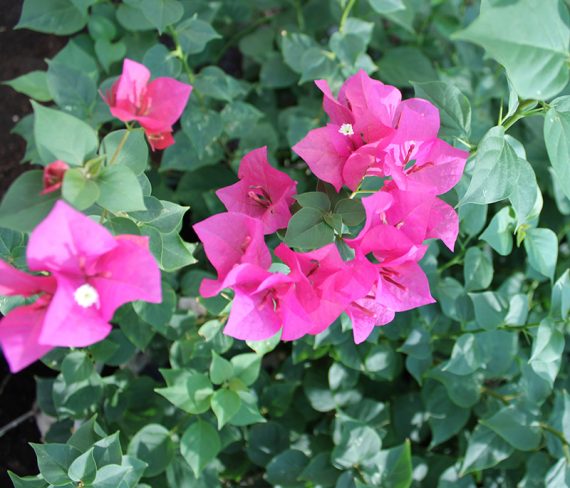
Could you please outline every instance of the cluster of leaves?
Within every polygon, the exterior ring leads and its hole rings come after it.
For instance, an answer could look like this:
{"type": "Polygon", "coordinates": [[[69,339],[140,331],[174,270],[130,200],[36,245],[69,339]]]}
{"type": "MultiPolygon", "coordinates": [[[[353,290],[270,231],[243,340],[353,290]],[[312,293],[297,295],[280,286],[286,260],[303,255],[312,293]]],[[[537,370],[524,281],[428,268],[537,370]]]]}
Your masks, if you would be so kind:
{"type": "MultiPolygon", "coordinates": [[[[19,27],[72,37],[46,69],[9,81],[10,86],[34,99],[34,114],[22,119],[13,130],[28,142],[25,160],[43,166],[59,158],[72,165],[63,182],[62,198],[104,221],[113,232],[148,235],[164,276],[164,302],[158,305],[138,303],[121,308],[109,339],[82,351],[57,350],[44,359],[58,377],[38,380],[37,401],[41,410],[54,419],[42,446],[35,446],[41,475],[12,479],[16,487],[76,486],[113,487],[221,486],[226,483],[254,486],[320,487],[497,486],[570,486],[570,408],[567,334],[570,305],[570,190],[569,16],[563,0],[449,0],[120,0],[25,0],[19,27]],[[289,148],[325,119],[312,80],[324,78],[335,87],[358,69],[434,103],[440,110],[445,139],[472,152],[463,181],[444,198],[459,208],[461,232],[455,256],[433,242],[422,263],[438,303],[404,314],[356,347],[344,318],[321,334],[286,344],[274,340],[244,344],[221,334],[231,298],[225,295],[203,300],[198,294],[199,280],[211,274],[203,254],[178,236],[189,206],[192,223],[223,210],[213,191],[236,181],[235,168],[243,153],[266,144],[280,166],[299,181],[299,208],[283,238],[302,248],[316,248],[334,240],[339,225],[357,225],[363,215],[349,200],[318,186],[289,148]],[[124,56],[144,62],[156,76],[177,77],[195,86],[172,147],[150,159],[141,131],[117,129],[97,90],[108,91],[124,56]]],[[[14,183],[0,207],[0,257],[22,266],[25,235],[52,207],[55,195],[41,195],[41,171],[28,171],[14,183]]]]}

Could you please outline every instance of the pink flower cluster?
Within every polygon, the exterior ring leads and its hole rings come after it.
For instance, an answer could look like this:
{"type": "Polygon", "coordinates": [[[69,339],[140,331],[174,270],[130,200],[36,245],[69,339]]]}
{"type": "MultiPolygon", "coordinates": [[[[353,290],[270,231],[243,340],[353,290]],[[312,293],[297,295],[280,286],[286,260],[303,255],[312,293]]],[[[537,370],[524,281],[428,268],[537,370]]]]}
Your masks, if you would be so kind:
{"type": "Polygon", "coordinates": [[[143,128],[152,149],[163,149],[175,143],[172,134],[173,126],[180,117],[187,103],[192,90],[192,86],[167,77],[160,77],[149,82],[151,75],[150,71],[144,65],[126,58],[123,63],[123,70],[121,75],[104,98],[113,116],[124,122],[137,121],[143,128]]]}
{"type": "Polygon", "coordinates": [[[148,248],[148,238],[134,235],[114,236],[99,224],[73,209],[62,201],[58,201],[48,216],[31,234],[27,248],[27,260],[30,271],[43,272],[39,275],[29,275],[0,260],[0,295],[12,296],[37,297],[33,303],[15,307],[0,322],[0,343],[12,371],[19,371],[57,346],[83,347],[104,339],[112,329],[109,323],[116,309],[125,303],[137,300],[159,303],[162,298],[160,269],[148,248]]]}
{"type": "Polygon", "coordinates": [[[203,280],[200,291],[204,297],[214,296],[226,287],[234,290],[234,298],[225,333],[238,339],[263,340],[281,331],[283,340],[294,340],[306,334],[319,334],[344,312],[352,319],[355,343],[363,342],[376,326],[391,322],[396,313],[434,302],[430,293],[428,280],[418,263],[426,251],[425,239],[440,238],[452,251],[458,232],[458,218],[453,208],[436,196],[451,190],[461,177],[468,154],[437,138],[440,123],[438,110],[428,101],[420,99],[402,100],[399,90],[372,79],[363,70],[346,81],[335,100],[325,80],[315,82],[324,94],[323,106],[331,121],[326,127],[314,129],[292,149],[306,161],[317,178],[332,184],[338,191],[344,186],[358,191],[365,177],[380,177],[386,179],[381,190],[362,200],[366,215],[365,224],[356,237],[344,240],[354,251],[354,259],[344,261],[334,243],[310,252],[296,252],[281,243],[273,252],[288,268],[288,272],[271,271],[272,258],[263,236],[287,226],[296,182],[267,164],[265,148],[254,151],[243,159],[239,172],[240,182],[217,192],[229,212],[212,216],[194,226],[208,258],[218,273],[217,280],[203,280]]]}

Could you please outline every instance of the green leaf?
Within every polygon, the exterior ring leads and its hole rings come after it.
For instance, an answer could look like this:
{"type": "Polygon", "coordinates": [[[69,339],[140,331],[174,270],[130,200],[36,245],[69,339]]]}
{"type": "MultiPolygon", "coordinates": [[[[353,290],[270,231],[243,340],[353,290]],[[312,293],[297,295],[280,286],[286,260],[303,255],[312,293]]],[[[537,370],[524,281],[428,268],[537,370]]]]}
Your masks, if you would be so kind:
{"type": "Polygon", "coordinates": [[[158,424],[148,424],[138,431],[131,440],[128,447],[128,454],[146,463],[147,466],[144,472],[145,477],[153,477],[163,472],[173,459],[175,452],[175,448],[169,432],[166,428],[158,424]]]}
{"type": "Polygon", "coordinates": [[[97,133],[86,123],[68,114],[32,102],[35,116],[34,123],[34,134],[38,153],[44,163],[50,163],[59,159],[71,165],[82,165],[87,158],[95,153],[98,145],[97,133]]]}
{"type": "Polygon", "coordinates": [[[241,400],[238,394],[233,391],[225,389],[220,389],[214,393],[214,394],[211,398],[211,407],[218,420],[218,431],[237,414],[241,405],[241,400]]]}
{"type": "Polygon", "coordinates": [[[237,355],[231,358],[231,363],[233,367],[234,376],[240,379],[246,386],[250,386],[256,381],[259,376],[261,365],[261,357],[257,354],[246,353],[237,355]]]}
{"type": "Polygon", "coordinates": [[[514,216],[512,215],[510,207],[503,207],[500,211],[495,214],[484,232],[480,235],[480,239],[486,241],[499,255],[506,256],[512,252],[513,246],[513,234],[516,223],[514,216]]]}
{"type": "Polygon", "coordinates": [[[302,53],[301,58],[301,78],[299,83],[303,83],[319,79],[327,79],[333,74],[337,66],[331,58],[331,54],[319,47],[312,47],[302,53]]]}
{"type": "Polygon", "coordinates": [[[291,246],[307,250],[320,248],[334,241],[334,230],[324,222],[322,211],[307,207],[295,213],[291,219],[288,226],[285,237],[285,241],[291,246]]]}
{"type": "Polygon", "coordinates": [[[9,476],[14,488],[48,488],[48,485],[44,479],[38,476],[19,477],[14,472],[8,471],[9,476]]]}
{"type": "Polygon", "coordinates": [[[126,166],[113,165],[105,167],[100,174],[97,180],[99,184],[100,194],[97,203],[102,207],[112,212],[125,212],[138,211],[146,209],[143,198],[143,194],[141,186],[135,174],[126,166]]]}
{"type": "Polygon", "coordinates": [[[454,345],[450,360],[443,366],[443,371],[448,371],[456,375],[467,375],[471,374],[480,368],[485,366],[485,359],[482,351],[475,334],[462,334],[454,345]]]}
{"type": "Polygon", "coordinates": [[[147,167],[149,151],[145,139],[143,130],[134,130],[130,131],[124,130],[119,130],[110,133],[102,140],[102,149],[100,152],[106,155],[108,165],[115,164],[121,166],[123,165],[129,168],[135,175],[139,175],[143,173],[147,167]]]}
{"type": "Polygon", "coordinates": [[[181,121],[182,129],[187,136],[195,150],[198,157],[204,156],[209,145],[219,138],[223,131],[223,122],[220,114],[212,110],[208,110],[204,112],[199,111],[192,108],[183,114],[181,121]]]}
{"type": "Polygon", "coordinates": [[[98,470],[95,480],[91,486],[94,488],[115,488],[119,487],[132,488],[139,486],[138,483],[144,471],[147,464],[137,459],[129,456],[122,456],[120,460],[121,464],[112,464],[104,466],[98,470]]]}
{"type": "Polygon", "coordinates": [[[179,37],[180,43],[185,54],[197,54],[203,51],[207,43],[215,39],[222,38],[213,28],[210,23],[200,19],[192,17],[182,22],[176,26],[176,31],[179,37]]]}
{"type": "Polygon", "coordinates": [[[469,293],[469,297],[471,298],[474,308],[476,321],[479,326],[490,331],[503,323],[508,310],[508,305],[502,297],[498,293],[492,292],[483,292],[479,293],[469,293]]]}
{"type": "Polygon", "coordinates": [[[570,270],[566,270],[555,283],[552,289],[551,306],[551,310],[554,316],[559,316],[565,320],[570,310],[570,270]]]}
{"type": "Polygon", "coordinates": [[[84,210],[94,204],[99,197],[100,193],[97,183],[91,179],[87,177],[83,168],[71,168],[64,173],[62,191],[62,195],[65,200],[79,210],[84,210]]]}
{"type": "MultiPolygon", "coordinates": [[[[570,436],[570,396],[566,390],[556,390],[555,393],[554,403],[548,422],[550,427],[562,433],[567,440],[570,436]]],[[[565,447],[559,438],[547,430],[544,430],[549,453],[555,457],[560,457],[564,456],[565,447]]]]}
{"type": "Polygon", "coordinates": [[[184,242],[176,231],[169,233],[163,233],[152,227],[145,225],[141,227],[141,234],[146,235],[150,237],[150,249],[153,254],[159,263],[161,269],[168,272],[177,270],[196,262],[196,260],[193,256],[195,245],[184,242]]]}
{"type": "Polygon", "coordinates": [[[43,195],[41,193],[43,189],[42,171],[32,170],[24,173],[15,180],[6,193],[0,205],[0,226],[24,232],[30,232],[44,219],[52,208],[58,197],[58,192],[53,192],[43,195]]]}
{"type": "Polygon", "coordinates": [[[140,0],[137,7],[142,11],[148,22],[152,25],[161,33],[169,26],[179,21],[182,17],[184,13],[184,6],[177,0],[140,0]]]}
{"type": "Polygon", "coordinates": [[[469,101],[466,96],[461,93],[461,91],[451,84],[439,81],[420,83],[414,81],[413,85],[416,96],[430,101],[439,109],[440,113],[442,128],[444,134],[450,137],[455,136],[463,137],[468,139],[471,131],[471,106],[469,101]]]}
{"type": "Polygon", "coordinates": [[[334,213],[340,215],[345,225],[350,226],[356,226],[364,222],[366,215],[362,203],[356,199],[343,199],[338,201],[335,206],[334,213]]]}
{"type": "Polygon", "coordinates": [[[95,43],[95,52],[98,59],[106,71],[109,71],[113,63],[116,63],[122,60],[125,56],[127,52],[127,47],[124,42],[120,41],[114,43],[104,39],[97,39],[95,43]]]}
{"type": "Polygon", "coordinates": [[[156,392],[163,396],[177,407],[191,414],[198,414],[206,412],[210,406],[210,398],[213,393],[212,384],[206,375],[183,370],[163,370],[161,372],[167,383],[168,387],[155,389],[156,392]]]}
{"type": "Polygon", "coordinates": [[[39,470],[43,478],[52,485],[62,485],[66,484],[70,481],[67,473],[73,461],[82,453],[70,445],[56,443],[48,444],[31,444],[31,445],[36,454],[39,470]]]}
{"type": "Polygon", "coordinates": [[[323,212],[330,210],[331,203],[329,198],[326,193],[314,191],[296,195],[294,197],[301,207],[305,207],[314,209],[319,210],[323,212]]]}
{"type": "Polygon", "coordinates": [[[428,416],[428,420],[432,431],[432,436],[430,449],[446,441],[461,431],[469,419],[470,415],[470,409],[466,408],[461,408],[451,401],[444,387],[440,384],[433,382],[433,388],[428,389],[427,383],[423,389],[422,394],[428,416]]]}
{"type": "Polygon", "coordinates": [[[82,481],[85,484],[90,484],[95,478],[97,467],[93,453],[95,449],[91,448],[83,454],[75,459],[69,468],[68,473],[69,478],[76,482],[82,481]]]}
{"type": "Polygon", "coordinates": [[[261,422],[266,422],[264,418],[259,412],[255,396],[246,391],[239,391],[238,394],[241,400],[241,404],[240,409],[236,415],[231,419],[230,424],[237,426],[243,426],[261,422]]]}
{"type": "Polygon", "coordinates": [[[570,29],[568,25],[568,13],[564,4],[556,1],[538,3],[533,0],[520,0],[516,2],[486,0],[482,2],[479,17],[464,30],[454,34],[453,38],[473,42],[485,48],[488,54],[505,67],[508,76],[519,96],[524,99],[546,100],[558,94],[566,85],[569,79],[567,60],[570,37],[570,29]]]}
{"type": "Polygon", "coordinates": [[[555,465],[550,468],[544,480],[545,486],[549,488],[568,486],[570,485],[570,466],[567,459],[564,457],[559,460],[555,465]]]}
{"type": "Polygon", "coordinates": [[[376,454],[380,449],[382,444],[381,439],[376,430],[371,427],[364,425],[360,425],[356,422],[349,422],[343,426],[341,435],[338,443],[333,450],[331,455],[331,459],[334,465],[340,469],[347,469],[361,464],[376,454]]]}
{"type": "Polygon", "coordinates": [[[490,286],[493,278],[493,264],[489,255],[480,250],[479,248],[472,247],[467,250],[465,257],[464,273],[465,289],[467,292],[485,289],[490,286]]]}
{"type": "Polygon", "coordinates": [[[385,450],[381,450],[370,462],[372,469],[372,475],[370,481],[374,482],[373,486],[378,486],[394,488],[407,488],[411,486],[413,481],[412,474],[413,468],[410,441],[406,440],[402,445],[396,446],[385,450]]]}
{"type": "Polygon", "coordinates": [[[182,64],[180,60],[172,55],[171,51],[163,44],[154,44],[145,54],[143,60],[143,64],[150,70],[154,77],[165,77],[178,78],[182,70],[182,64]]]}
{"type": "Polygon", "coordinates": [[[490,129],[485,135],[479,144],[475,159],[474,172],[469,186],[459,205],[468,203],[487,204],[502,200],[511,196],[518,182],[520,168],[524,166],[523,159],[519,158],[514,149],[507,141],[504,128],[498,126],[490,129]]]}
{"type": "Polygon", "coordinates": [[[427,373],[427,376],[432,378],[443,384],[450,399],[457,405],[463,408],[469,408],[473,406],[479,401],[481,393],[481,376],[476,374],[466,375],[457,375],[448,371],[444,371],[441,365],[434,368],[427,373]]]}
{"type": "Polygon", "coordinates": [[[461,469],[461,476],[471,472],[478,471],[493,467],[510,456],[513,452],[514,448],[489,428],[482,425],[478,425],[469,438],[467,448],[461,469]]]}
{"type": "Polygon", "coordinates": [[[40,32],[61,35],[68,35],[76,32],[82,29],[87,23],[87,7],[83,8],[78,7],[72,0],[25,0],[20,18],[16,28],[26,28],[40,32]]]}
{"type": "Polygon", "coordinates": [[[289,434],[286,428],[278,422],[268,422],[263,424],[254,425],[249,432],[247,454],[251,461],[259,466],[266,466],[272,458],[289,447],[289,434]]]}
{"type": "Polygon", "coordinates": [[[567,163],[570,157],[570,97],[565,96],[557,99],[551,102],[550,108],[545,118],[544,127],[544,138],[549,158],[557,178],[556,179],[560,189],[562,190],[567,198],[570,198],[570,168],[567,163]]]}
{"type": "Polygon", "coordinates": [[[108,18],[102,15],[97,15],[93,14],[89,16],[88,26],[88,30],[91,37],[96,40],[101,39],[109,41],[113,40],[117,34],[117,29],[114,23],[108,18]]]}
{"type": "Polygon", "coordinates": [[[272,459],[267,466],[266,473],[266,480],[273,485],[294,485],[299,478],[302,472],[308,463],[308,459],[303,452],[295,449],[290,449],[283,452],[272,459]]]}
{"type": "Polygon", "coordinates": [[[540,324],[532,346],[532,354],[529,363],[534,372],[543,379],[549,383],[550,387],[553,385],[560,368],[565,342],[564,335],[556,327],[555,323],[550,319],[544,319],[540,324]]]}
{"type": "Polygon", "coordinates": [[[211,424],[201,419],[197,419],[185,432],[180,441],[180,450],[182,455],[191,468],[197,478],[199,477],[205,466],[215,458],[220,451],[221,445],[219,434],[211,424]]]}
{"type": "Polygon", "coordinates": [[[202,70],[196,78],[193,86],[196,91],[208,97],[220,100],[230,102],[236,98],[244,96],[248,90],[245,83],[238,80],[228,75],[218,67],[212,66],[208,66],[202,70]]]}
{"type": "Polygon", "coordinates": [[[282,88],[288,87],[294,84],[298,78],[298,76],[289,66],[285,64],[280,55],[275,54],[262,63],[260,74],[260,81],[263,87],[271,89],[282,88]]]}
{"type": "Polygon", "coordinates": [[[97,96],[97,87],[94,80],[87,74],[79,70],[69,66],[61,62],[52,62],[48,63],[47,80],[49,90],[56,104],[63,110],[81,119],[86,119],[91,114],[92,108],[97,96]]]}
{"type": "Polygon", "coordinates": [[[426,82],[439,79],[433,67],[431,62],[419,49],[412,47],[399,47],[388,50],[379,63],[379,69],[382,73],[383,79],[386,83],[392,84],[403,87],[411,87],[413,82],[426,82]]]}
{"type": "Polygon", "coordinates": [[[47,102],[53,100],[49,90],[47,80],[47,73],[44,71],[32,71],[11,80],[2,83],[11,87],[18,92],[26,95],[40,102],[47,102]]]}
{"type": "Polygon", "coordinates": [[[558,240],[556,235],[552,230],[544,228],[535,228],[527,231],[524,243],[530,265],[537,271],[548,278],[552,281],[554,278],[558,253],[558,240]]]}
{"type": "Polygon", "coordinates": [[[480,420],[480,424],[485,426],[492,430],[516,449],[524,451],[531,451],[537,449],[541,441],[542,437],[540,430],[537,426],[532,426],[532,419],[528,412],[516,406],[511,405],[503,408],[489,418],[480,420]]]}
{"type": "Polygon", "coordinates": [[[284,32],[283,34],[281,48],[285,62],[294,72],[301,74],[303,71],[302,57],[305,52],[312,48],[317,46],[316,42],[310,37],[304,34],[284,32]]]}
{"type": "Polygon", "coordinates": [[[230,379],[234,374],[234,369],[232,364],[224,358],[220,356],[214,351],[212,351],[212,360],[210,364],[210,378],[213,384],[219,385],[230,379]]]}

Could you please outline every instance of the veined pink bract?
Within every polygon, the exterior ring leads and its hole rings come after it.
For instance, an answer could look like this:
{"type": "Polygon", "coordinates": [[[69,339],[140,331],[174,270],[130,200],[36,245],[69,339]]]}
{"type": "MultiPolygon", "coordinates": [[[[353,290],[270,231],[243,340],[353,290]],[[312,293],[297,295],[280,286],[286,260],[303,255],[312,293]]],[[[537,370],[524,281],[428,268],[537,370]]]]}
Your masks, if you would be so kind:
{"type": "Polygon", "coordinates": [[[0,294],[8,295],[39,296],[33,304],[16,307],[0,322],[0,343],[12,370],[18,371],[37,359],[55,346],[83,347],[104,339],[112,329],[109,323],[118,307],[128,302],[139,300],[157,303],[162,300],[161,275],[156,261],[148,249],[148,238],[131,235],[114,236],[104,227],[72,208],[62,201],[58,201],[50,213],[31,234],[27,250],[27,259],[30,270],[46,272],[50,275],[32,276],[17,270],[0,261],[0,294]]]}
{"type": "Polygon", "coordinates": [[[122,74],[104,98],[114,116],[124,122],[137,121],[144,129],[152,149],[163,149],[173,144],[172,127],[180,117],[187,103],[192,90],[192,86],[169,77],[160,77],[150,81],[151,73],[145,66],[130,59],[124,59],[122,74]]]}

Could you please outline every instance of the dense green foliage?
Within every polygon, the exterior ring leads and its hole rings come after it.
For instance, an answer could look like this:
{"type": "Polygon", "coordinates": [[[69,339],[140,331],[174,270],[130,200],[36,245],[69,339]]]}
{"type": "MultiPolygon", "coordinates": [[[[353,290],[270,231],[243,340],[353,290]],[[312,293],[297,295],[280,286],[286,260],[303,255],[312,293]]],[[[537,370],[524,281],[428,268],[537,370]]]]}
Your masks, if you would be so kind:
{"type": "MultiPolygon", "coordinates": [[[[570,305],[570,161],[569,16],[563,0],[411,0],[25,0],[19,27],[71,37],[64,49],[48,62],[47,72],[35,71],[8,83],[33,99],[34,114],[22,119],[13,130],[28,142],[25,160],[41,166],[60,158],[75,168],[66,173],[62,196],[77,208],[98,215],[113,232],[147,235],[163,270],[164,303],[157,305],[137,303],[123,307],[114,319],[117,326],[107,340],[83,350],[55,350],[43,360],[60,373],[53,379],[37,379],[37,397],[41,410],[55,419],[42,445],[35,445],[40,477],[12,477],[15,487],[213,487],[220,486],[347,487],[570,487],[570,381],[566,340],[570,305]],[[197,295],[200,279],[213,273],[188,226],[223,209],[213,191],[236,180],[235,168],[245,152],[267,144],[271,158],[299,182],[299,193],[322,191],[319,197],[306,196],[283,238],[304,247],[318,247],[334,240],[335,219],[350,219],[355,212],[326,188],[315,188],[315,180],[289,148],[325,120],[314,79],[327,79],[334,89],[360,68],[409,95],[427,98],[441,110],[442,138],[472,153],[463,180],[444,198],[459,209],[461,234],[454,255],[434,241],[422,262],[438,303],[400,315],[357,347],[345,318],[321,334],[285,344],[276,340],[245,344],[221,333],[231,299],[225,294],[205,300],[197,295]],[[156,76],[171,76],[195,86],[172,147],[150,157],[142,132],[134,130],[127,140],[97,91],[108,91],[125,56],[145,63],[156,76]]],[[[23,267],[26,234],[48,213],[56,196],[41,196],[41,171],[28,171],[14,183],[0,207],[0,257],[23,267]]],[[[3,312],[15,304],[15,299],[1,299],[3,312]]]]}

